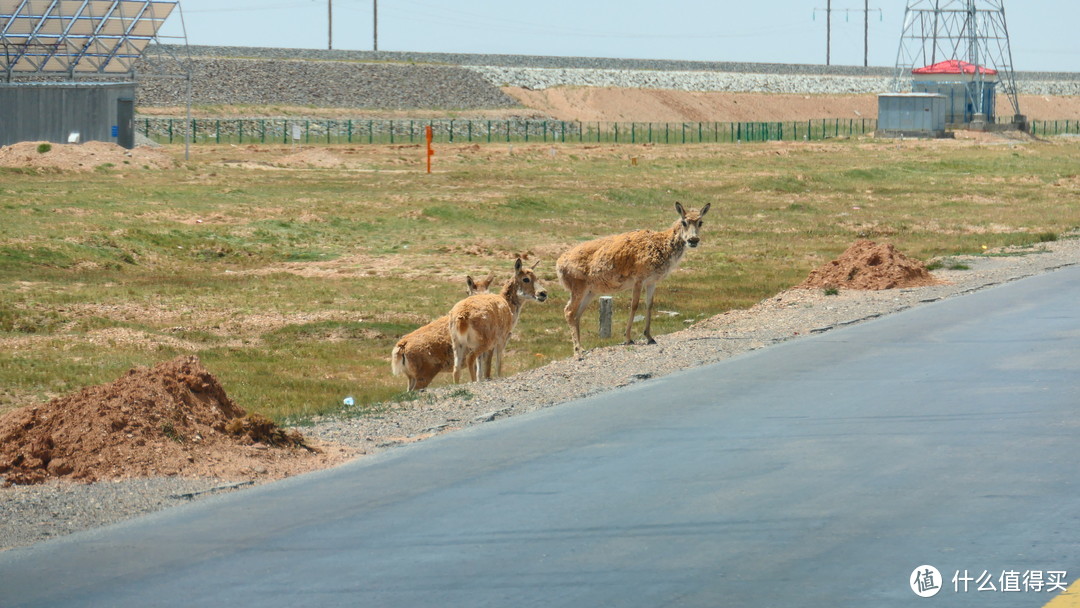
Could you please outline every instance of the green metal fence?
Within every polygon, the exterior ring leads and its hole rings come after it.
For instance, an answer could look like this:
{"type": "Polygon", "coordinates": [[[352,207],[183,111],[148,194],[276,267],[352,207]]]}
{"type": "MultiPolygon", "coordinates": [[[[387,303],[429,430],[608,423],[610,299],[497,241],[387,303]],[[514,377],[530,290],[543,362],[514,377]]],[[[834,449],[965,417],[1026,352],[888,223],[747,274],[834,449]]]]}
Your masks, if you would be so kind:
{"type": "MultiPolygon", "coordinates": [[[[431,126],[436,143],[518,143],[539,142],[680,144],[818,140],[866,134],[876,129],[876,119],[822,119],[780,122],[673,122],[666,123],[624,122],[587,122],[527,120],[348,120],[271,118],[259,119],[201,119],[191,120],[192,142],[197,143],[240,143],[364,144],[417,144],[425,142],[425,127],[431,126]]],[[[144,117],[139,119],[138,131],[158,143],[176,143],[184,141],[185,119],[144,117]]]]}
{"type": "MultiPolygon", "coordinates": [[[[818,119],[803,121],[768,122],[586,122],[530,120],[349,120],[272,118],[258,119],[202,119],[191,120],[192,142],[197,143],[241,143],[364,144],[419,144],[425,142],[425,127],[431,126],[436,143],[519,143],[538,142],[683,144],[779,141],[803,141],[855,136],[873,132],[877,124],[875,119],[818,119]]],[[[138,130],[158,143],[178,143],[184,140],[184,118],[139,118],[138,130]]],[[[1038,136],[1080,134],[1080,120],[1033,120],[1029,124],[1031,134],[1038,136]]]]}
{"type": "Polygon", "coordinates": [[[1029,123],[1031,134],[1037,136],[1050,136],[1070,134],[1076,134],[1080,135],[1080,120],[1034,120],[1029,123]]]}

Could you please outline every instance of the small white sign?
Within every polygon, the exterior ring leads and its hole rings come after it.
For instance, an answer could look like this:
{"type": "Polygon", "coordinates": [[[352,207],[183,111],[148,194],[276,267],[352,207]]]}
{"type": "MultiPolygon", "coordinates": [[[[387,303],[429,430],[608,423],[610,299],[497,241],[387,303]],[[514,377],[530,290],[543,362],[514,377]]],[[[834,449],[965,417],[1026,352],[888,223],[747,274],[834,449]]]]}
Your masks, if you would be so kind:
{"type": "Polygon", "coordinates": [[[292,125],[292,139],[295,141],[299,141],[302,137],[302,129],[300,125],[292,125]]]}

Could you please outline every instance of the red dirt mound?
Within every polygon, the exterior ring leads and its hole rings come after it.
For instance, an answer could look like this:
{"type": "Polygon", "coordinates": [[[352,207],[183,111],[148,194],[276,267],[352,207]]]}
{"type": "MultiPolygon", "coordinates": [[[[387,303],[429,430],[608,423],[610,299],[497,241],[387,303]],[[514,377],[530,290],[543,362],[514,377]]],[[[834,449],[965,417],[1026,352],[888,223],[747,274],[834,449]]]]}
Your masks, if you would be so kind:
{"type": "Polygon", "coordinates": [[[333,464],[346,456],[341,449],[328,454],[306,445],[300,433],[279,429],[272,422],[257,415],[249,415],[229,399],[218,380],[202,366],[197,357],[187,356],[158,364],[153,369],[135,368],[111,384],[94,386],[38,406],[24,407],[0,417],[0,474],[5,474],[5,485],[39,483],[51,477],[92,482],[101,479],[159,476],[215,477],[225,479],[277,478],[333,464]]]}
{"type": "Polygon", "coordinates": [[[932,276],[921,262],[906,257],[891,244],[878,244],[868,240],[858,240],[838,258],[812,271],[804,282],[795,287],[800,288],[828,288],[866,290],[877,290],[926,286],[942,283],[932,276]]]}

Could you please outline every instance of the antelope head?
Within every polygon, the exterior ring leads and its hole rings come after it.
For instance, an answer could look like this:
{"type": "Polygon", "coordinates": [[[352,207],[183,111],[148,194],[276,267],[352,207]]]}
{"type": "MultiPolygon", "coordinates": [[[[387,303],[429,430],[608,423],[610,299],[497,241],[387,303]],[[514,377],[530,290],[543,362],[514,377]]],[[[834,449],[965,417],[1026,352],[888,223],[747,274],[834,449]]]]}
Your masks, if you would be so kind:
{"type": "Polygon", "coordinates": [[[680,216],[680,222],[676,227],[676,231],[677,237],[681,238],[685,244],[692,248],[696,248],[700,242],[699,233],[702,224],[702,218],[709,210],[711,203],[707,204],[699,211],[692,209],[688,211],[677,201],[675,207],[680,216]]]}
{"type": "Polygon", "coordinates": [[[547,298],[547,292],[539,282],[533,270],[539,265],[539,260],[529,268],[524,268],[521,258],[517,258],[515,265],[515,280],[518,293],[520,296],[535,300],[539,302],[544,302],[547,298]]]}

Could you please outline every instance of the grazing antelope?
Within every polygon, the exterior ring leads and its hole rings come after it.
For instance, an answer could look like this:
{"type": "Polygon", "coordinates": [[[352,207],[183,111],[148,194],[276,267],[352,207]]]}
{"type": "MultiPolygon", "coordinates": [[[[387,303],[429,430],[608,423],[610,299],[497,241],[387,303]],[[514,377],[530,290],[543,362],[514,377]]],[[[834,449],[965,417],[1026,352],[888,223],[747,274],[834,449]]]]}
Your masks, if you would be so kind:
{"type": "Polygon", "coordinates": [[[601,238],[576,245],[558,258],[556,268],[561,283],[572,293],[564,311],[564,316],[571,330],[575,353],[580,356],[583,352],[580,341],[580,320],[585,309],[597,295],[609,294],[632,287],[633,291],[630,313],[625,335],[625,344],[632,344],[631,331],[642,288],[646,295],[646,320],[643,334],[649,344],[656,344],[650,332],[655,285],[678,267],[687,247],[697,247],[703,217],[711,207],[708,203],[699,211],[693,210],[687,211],[676,201],[675,207],[681,218],[666,231],[639,230],[601,238]]]}
{"type": "Polygon", "coordinates": [[[522,260],[518,258],[515,263],[514,274],[504,285],[499,294],[483,294],[471,296],[457,303],[450,312],[448,325],[454,358],[453,374],[455,383],[459,382],[462,368],[473,360],[477,363],[468,365],[472,381],[491,377],[492,358],[494,358],[497,375],[502,376],[502,358],[506,345],[517,322],[525,299],[534,299],[539,302],[546,301],[547,293],[539,283],[533,270],[539,262],[529,269],[523,268],[522,260]]]}
{"type": "MultiPolygon", "coordinates": [[[[395,377],[404,373],[408,379],[408,391],[420,390],[426,388],[440,372],[453,370],[454,357],[448,329],[449,316],[445,315],[404,336],[396,343],[391,355],[391,370],[395,377]]],[[[470,275],[466,277],[468,295],[485,294],[489,287],[494,278],[493,272],[477,283],[470,275]]]]}

